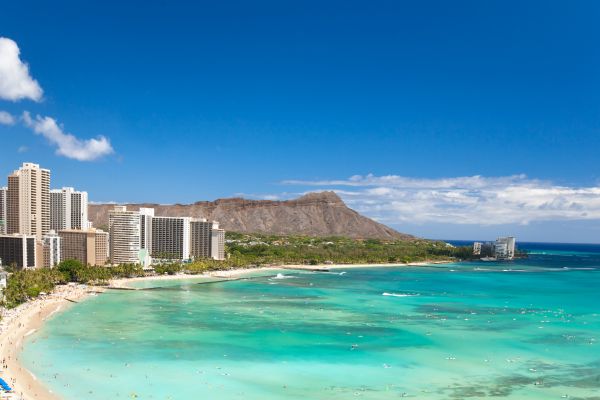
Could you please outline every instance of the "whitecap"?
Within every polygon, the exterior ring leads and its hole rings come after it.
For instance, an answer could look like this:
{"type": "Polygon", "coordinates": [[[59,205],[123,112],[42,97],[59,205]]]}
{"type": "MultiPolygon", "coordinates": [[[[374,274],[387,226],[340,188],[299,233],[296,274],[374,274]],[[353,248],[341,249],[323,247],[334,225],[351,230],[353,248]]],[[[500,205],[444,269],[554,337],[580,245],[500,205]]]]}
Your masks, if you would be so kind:
{"type": "Polygon", "coordinates": [[[419,296],[419,294],[413,293],[391,293],[385,292],[381,294],[384,296],[403,297],[412,297],[419,296]]]}
{"type": "Polygon", "coordinates": [[[270,279],[284,279],[295,278],[294,276],[290,276],[282,274],[283,273],[279,273],[274,277],[270,279]]]}

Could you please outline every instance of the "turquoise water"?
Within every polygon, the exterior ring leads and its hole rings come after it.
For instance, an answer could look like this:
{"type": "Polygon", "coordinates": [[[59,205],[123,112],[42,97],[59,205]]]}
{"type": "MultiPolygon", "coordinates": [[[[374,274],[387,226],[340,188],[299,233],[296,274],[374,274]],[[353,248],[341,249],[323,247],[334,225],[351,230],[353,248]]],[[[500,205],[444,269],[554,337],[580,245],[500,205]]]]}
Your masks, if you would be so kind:
{"type": "Polygon", "coordinates": [[[281,271],[283,280],[270,274],[221,284],[197,280],[140,283],[148,290],[109,292],[89,299],[57,315],[28,340],[23,356],[26,367],[66,399],[351,399],[390,399],[403,398],[440,399],[484,398],[521,399],[600,399],[600,253],[566,254],[562,252],[537,252],[527,260],[511,263],[471,263],[409,268],[348,269],[327,273],[281,271]]]}

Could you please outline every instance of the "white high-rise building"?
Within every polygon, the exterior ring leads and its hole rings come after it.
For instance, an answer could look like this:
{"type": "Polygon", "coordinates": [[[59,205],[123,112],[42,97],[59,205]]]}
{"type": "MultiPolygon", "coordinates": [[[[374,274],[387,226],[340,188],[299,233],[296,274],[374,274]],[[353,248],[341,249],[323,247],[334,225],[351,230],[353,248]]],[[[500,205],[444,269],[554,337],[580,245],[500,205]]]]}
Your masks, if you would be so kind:
{"type": "Polygon", "coordinates": [[[211,232],[210,243],[211,252],[210,257],[216,260],[224,260],[225,258],[224,245],[225,247],[225,230],[219,228],[218,222],[213,221],[211,232]]]}
{"type": "Polygon", "coordinates": [[[13,172],[8,178],[7,203],[7,234],[17,233],[25,235],[34,235],[39,241],[50,229],[50,171],[47,169],[42,169],[39,165],[31,163],[24,163],[20,169],[13,172]]]}
{"type": "Polygon", "coordinates": [[[51,205],[51,229],[57,231],[69,229],[75,229],[84,230],[89,227],[88,216],[88,193],[84,191],[77,191],[71,187],[65,187],[61,189],[54,189],[50,191],[51,205]]]}
{"type": "Polygon", "coordinates": [[[145,264],[145,260],[141,256],[141,235],[140,212],[136,211],[128,211],[125,206],[115,206],[114,209],[109,211],[109,256],[111,264],[134,263],[140,263],[145,264]]]}
{"type": "Polygon", "coordinates": [[[139,208],[140,218],[140,247],[147,252],[148,256],[152,254],[152,220],[154,216],[154,208],[139,208]]]}
{"type": "Polygon", "coordinates": [[[140,260],[142,260],[142,265],[145,267],[149,267],[152,263],[152,222],[154,215],[154,208],[139,208],[140,218],[140,260]]]}
{"type": "Polygon", "coordinates": [[[55,266],[61,262],[61,238],[54,230],[50,230],[47,234],[43,236],[42,240],[43,258],[43,267],[47,268],[51,268],[55,266]]]}
{"type": "Polygon", "coordinates": [[[7,232],[6,220],[7,216],[7,193],[8,189],[5,187],[0,187],[0,234],[6,234],[7,232]]]}
{"type": "Polygon", "coordinates": [[[494,242],[494,247],[495,257],[498,259],[514,259],[515,247],[516,241],[514,237],[500,237],[494,242]]]}

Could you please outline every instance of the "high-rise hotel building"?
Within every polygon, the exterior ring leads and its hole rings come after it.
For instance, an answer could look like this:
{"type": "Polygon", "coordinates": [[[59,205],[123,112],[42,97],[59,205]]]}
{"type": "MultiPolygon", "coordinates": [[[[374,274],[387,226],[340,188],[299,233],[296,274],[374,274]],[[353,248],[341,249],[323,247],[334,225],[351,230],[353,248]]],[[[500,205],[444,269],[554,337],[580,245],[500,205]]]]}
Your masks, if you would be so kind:
{"type": "Polygon", "coordinates": [[[6,234],[7,232],[6,220],[7,216],[7,190],[9,190],[5,187],[0,187],[0,234],[6,234]]]}
{"type": "Polygon", "coordinates": [[[210,222],[205,219],[195,219],[195,218],[190,221],[190,251],[193,258],[211,258],[211,234],[213,222],[210,222]]]}
{"type": "Polygon", "coordinates": [[[218,223],[215,222],[211,231],[211,239],[210,243],[211,249],[211,253],[210,257],[216,260],[225,260],[224,244],[225,246],[225,229],[218,229],[218,223]]]}
{"type": "Polygon", "coordinates": [[[187,260],[199,258],[212,258],[218,260],[224,260],[224,251],[225,231],[219,228],[219,222],[187,217],[152,217],[152,230],[151,234],[152,240],[151,254],[153,258],[160,259],[166,259],[187,260]]]}
{"type": "Polygon", "coordinates": [[[205,219],[194,219],[196,218],[190,220],[190,252],[191,258],[212,258],[216,260],[224,260],[224,254],[225,232],[223,229],[219,229],[219,223],[215,221],[208,221],[205,219]]]}
{"type": "Polygon", "coordinates": [[[0,265],[9,266],[14,266],[18,268],[34,268],[39,265],[38,263],[40,257],[38,253],[40,248],[34,235],[16,234],[9,235],[0,235],[0,265]]]}
{"type": "Polygon", "coordinates": [[[61,238],[54,230],[50,230],[47,234],[43,236],[41,243],[42,254],[42,258],[41,263],[43,267],[48,268],[52,268],[61,262],[61,238]]]}
{"type": "Polygon", "coordinates": [[[152,222],[154,215],[154,208],[139,208],[140,218],[140,239],[141,257],[145,259],[144,264],[146,265],[150,263],[150,256],[152,253],[152,222]]]}
{"type": "Polygon", "coordinates": [[[108,233],[98,229],[89,228],[85,230],[72,229],[62,230],[58,233],[61,239],[61,256],[65,259],[74,259],[88,265],[105,266],[109,255],[108,250],[109,246],[108,233]]]}
{"type": "Polygon", "coordinates": [[[20,169],[13,172],[8,178],[7,201],[7,234],[17,233],[27,235],[34,235],[39,241],[50,229],[50,171],[47,169],[42,169],[39,165],[31,163],[24,163],[20,169]]]}
{"type": "Polygon", "coordinates": [[[152,251],[151,256],[154,258],[163,259],[190,260],[190,217],[152,217],[152,251]]]}
{"type": "Polygon", "coordinates": [[[63,188],[50,190],[51,208],[50,220],[51,222],[51,229],[57,231],[69,229],[74,229],[85,230],[89,228],[88,215],[88,192],[76,191],[74,188],[68,187],[63,188]]]}
{"type": "Polygon", "coordinates": [[[141,237],[140,211],[128,211],[126,206],[115,206],[114,209],[109,211],[109,235],[110,239],[109,252],[109,256],[111,263],[115,264],[132,263],[140,263],[141,237]]]}

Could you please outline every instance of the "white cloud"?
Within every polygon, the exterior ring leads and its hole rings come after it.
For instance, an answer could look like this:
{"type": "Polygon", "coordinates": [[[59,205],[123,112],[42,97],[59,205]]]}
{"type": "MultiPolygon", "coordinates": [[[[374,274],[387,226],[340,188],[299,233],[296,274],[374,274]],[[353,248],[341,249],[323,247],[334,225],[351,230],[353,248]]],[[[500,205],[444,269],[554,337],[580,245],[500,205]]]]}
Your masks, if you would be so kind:
{"type": "Polygon", "coordinates": [[[82,140],[69,133],[65,133],[62,127],[57,124],[56,120],[50,117],[44,117],[37,115],[34,120],[28,112],[23,112],[23,120],[26,126],[32,129],[36,134],[40,134],[47,138],[51,143],[57,146],[56,153],[63,156],[81,161],[92,161],[107,155],[113,153],[114,151],[109,141],[106,137],[102,136],[95,138],[82,140]]]}
{"type": "Polygon", "coordinates": [[[364,176],[357,175],[344,180],[304,181],[285,181],[284,184],[322,187],[336,191],[351,207],[382,222],[390,224],[415,223],[439,223],[488,225],[509,224],[526,224],[536,221],[587,220],[600,220],[600,186],[580,187],[561,186],[545,181],[528,178],[524,175],[500,177],[488,177],[478,176],[435,179],[418,179],[393,175],[383,176],[368,175],[364,176]]]}
{"type": "MultiPolygon", "coordinates": [[[[30,128],[37,134],[41,134],[57,147],[56,153],[63,156],[81,161],[92,161],[114,152],[109,140],[105,136],[89,139],[80,139],[73,135],[64,132],[62,127],[57,124],[56,120],[50,117],[37,116],[33,119],[28,112],[23,112],[22,119],[25,125],[30,128]]],[[[22,99],[41,100],[43,92],[38,82],[30,76],[28,65],[20,59],[20,51],[16,42],[8,38],[0,37],[0,99],[16,101],[22,99]]],[[[0,111],[0,124],[9,125],[15,125],[16,118],[8,112],[0,111]]],[[[21,146],[18,151],[22,152],[27,151],[27,147],[21,146]]]]}
{"type": "Polygon", "coordinates": [[[16,120],[13,115],[5,111],[1,111],[0,109],[0,124],[7,125],[15,125],[13,124],[17,121],[16,120]]]}
{"type": "Polygon", "coordinates": [[[40,101],[43,93],[42,89],[36,80],[30,76],[28,65],[20,59],[20,51],[18,45],[11,39],[0,37],[0,99],[15,101],[23,99],[30,99],[36,101],[40,101]]]}
{"type": "Polygon", "coordinates": [[[250,199],[269,200],[275,201],[286,200],[292,197],[298,196],[302,194],[295,193],[289,194],[291,193],[284,193],[270,194],[260,193],[262,194],[250,193],[238,192],[233,194],[234,196],[246,199],[250,199]]]}
{"type": "Polygon", "coordinates": [[[28,151],[29,150],[27,146],[20,146],[17,150],[18,153],[24,153],[28,151]]]}

